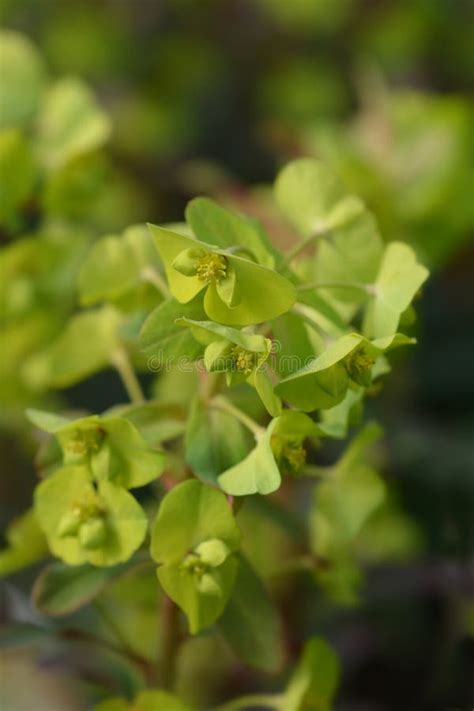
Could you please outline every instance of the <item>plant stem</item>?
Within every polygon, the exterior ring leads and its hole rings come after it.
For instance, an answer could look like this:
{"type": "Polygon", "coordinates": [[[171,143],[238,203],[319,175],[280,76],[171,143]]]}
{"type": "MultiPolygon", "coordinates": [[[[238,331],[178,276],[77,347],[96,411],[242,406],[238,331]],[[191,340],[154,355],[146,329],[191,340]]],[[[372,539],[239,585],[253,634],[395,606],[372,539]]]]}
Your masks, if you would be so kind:
{"type": "Polygon", "coordinates": [[[334,467],[330,466],[305,465],[302,471],[303,475],[308,476],[312,476],[320,478],[327,478],[331,476],[334,470],[334,467]]]}
{"type": "Polygon", "coordinates": [[[169,289],[165,281],[159,272],[153,267],[148,265],[142,270],[141,274],[141,278],[146,281],[150,283],[167,299],[170,295],[169,289]]]}
{"type": "MultiPolygon", "coordinates": [[[[325,337],[332,339],[336,337],[342,333],[342,330],[332,324],[332,327],[325,327],[316,320],[311,314],[316,312],[305,304],[297,302],[292,307],[291,311],[295,313],[306,323],[325,337]]],[[[326,322],[330,323],[327,319],[323,317],[326,322]]]]}
{"type": "Polygon", "coordinates": [[[223,396],[219,395],[210,402],[210,406],[232,415],[254,434],[256,438],[260,437],[264,432],[264,428],[262,427],[250,417],[238,408],[233,405],[228,399],[223,396]]]}
{"type": "Polygon", "coordinates": [[[326,229],[321,229],[315,231],[315,232],[299,241],[287,252],[283,260],[279,265],[279,269],[287,266],[308,246],[318,239],[325,236],[329,231],[326,229]]]}
{"type": "Polygon", "coordinates": [[[279,694],[253,694],[241,697],[226,703],[216,708],[214,711],[237,711],[242,710],[244,711],[250,707],[263,707],[277,710],[278,709],[282,709],[283,696],[279,694]]]}
{"type": "Polygon", "coordinates": [[[302,291],[306,291],[316,289],[349,289],[354,290],[363,291],[367,293],[371,293],[372,289],[372,285],[368,284],[359,283],[353,282],[354,283],[334,282],[321,282],[317,283],[313,283],[301,285],[297,286],[297,290],[302,291]]]}
{"type": "Polygon", "coordinates": [[[158,658],[158,667],[157,671],[158,683],[164,689],[172,689],[174,682],[176,669],[177,653],[180,641],[179,626],[179,611],[177,605],[163,592],[160,610],[160,646],[158,658]]]}
{"type": "Polygon", "coordinates": [[[144,402],[145,398],[140,384],[129,358],[128,354],[124,348],[121,348],[114,353],[112,357],[112,363],[118,372],[129,397],[133,403],[140,404],[144,402]]]}
{"type": "Polygon", "coordinates": [[[217,372],[212,372],[210,373],[200,373],[201,391],[202,398],[206,403],[212,398],[219,388],[220,382],[221,384],[222,374],[217,372]]]}

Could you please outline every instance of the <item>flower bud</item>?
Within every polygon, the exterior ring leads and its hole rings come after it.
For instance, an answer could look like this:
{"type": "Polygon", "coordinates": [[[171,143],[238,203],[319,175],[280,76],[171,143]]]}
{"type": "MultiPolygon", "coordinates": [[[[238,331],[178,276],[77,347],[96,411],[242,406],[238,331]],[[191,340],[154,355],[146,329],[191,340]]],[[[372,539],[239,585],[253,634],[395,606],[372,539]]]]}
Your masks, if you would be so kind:
{"type": "Polygon", "coordinates": [[[73,507],[64,513],[59,522],[57,531],[57,535],[62,538],[62,537],[73,536],[77,534],[82,521],[82,515],[79,507],[73,507]]]}
{"type": "Polygon", "coordinates": [[[202,249],[196,248],[188,248],[178,254],[171,264],[173,268],[185,276],[195,276],[197,273],[197,268],[199,260],[203,257],[205,257],[205,253],[202,249]]]}
{"type": "Polygon", "coordinates": [[[107,536],[107,527],[102,517],[93,517],[81,525],[79,531],[79,539],[81,546],[87,549],[93,550],[101,547],[105,541],[107,536]]]}

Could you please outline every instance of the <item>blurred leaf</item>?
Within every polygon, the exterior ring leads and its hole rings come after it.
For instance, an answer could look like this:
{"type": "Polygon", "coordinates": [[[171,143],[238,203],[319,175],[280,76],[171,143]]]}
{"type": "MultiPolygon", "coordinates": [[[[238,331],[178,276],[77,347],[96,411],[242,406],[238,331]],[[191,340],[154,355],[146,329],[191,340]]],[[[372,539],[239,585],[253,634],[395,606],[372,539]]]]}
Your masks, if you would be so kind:
{"type": "Polygon", "coordinates": [[[24,136],[16,129],[11,129],[0,132],[0,180],[2,187],[0,194],[0,223],[15,224],[16,211],[24,206],[32,191],[37,177],[37,168],[32,149],[24,136]]]}
{"type": "Polygon", "coordinates": [[[25,370],[29,381],[35,384],[47,384],[51,387],[63,388],[74,384],[112,364],[111,359],[113,354],[120,345],[118,329],[122,318],[114,308],[108,306],[97,310],[84,312],[72,317],[59,337],[51,345],[48,349],[28,361],[25,365],[25,370]]]}
{"type": "Polygon", "coordinates": [[[8,623],[0,626],[0,649],[6,649],[25,646],[29,646],[37,642],[42,642],[51,635],[51,632],[46,628],[28,623],[8,623]]]}
{"type": "Polygon", "coordinates": [[[234,588],[225,610],[218,622],[218,628],[225,639],[239,658],[252,666],[269,671],[275,671],[280,667],[283,661],[283,648],[282,631],[278,613],[264,587],[260,579],[245,558],[239,557],[240,563],[234,588]]]}
{"type": "Polygon", "coordinates": [[[338,687],[341,673],[339,660],[334,650],[321,638],[312,638],[304,647],[302,657],[293,674],[284,695],[284,711],[303,711],[308,708],[314,711],[331,711],[334,697],[338,687]]]}
{"type": "Polygon", "coordinates": [[[2,80],[0,84],[0,128],[17,126],[22,127],[28,123],[34,116],[38,108],[45,82],[45,71],[42,59],[35,47],[28,38],[21,34],[13,31],[2,30],[0,34],[0,65],[2,69],[2,80]]]}
{"type": "Polygon", "coordinates": [[[270,268],[274,266],[274,254],[275,250],[269,242],[262,228],[256,221],[228,210],[208,198],[197,198],[188,203],[186,210],[186,219],[199,241],[225,248],[241,246],[249,251],[259,263],[270,268]]]}
{"type": "Polygon", "coordinates": [[[101,147],[109,137],[111,129],[109,119],[103,110],[99,108],[92,93],[84,83],[77,79],[67,78],[57,82],[49,89],[44,102],[39,119],[39,150],[46,165],[52,169],[57,169],[73,158],[101,147]]]}
{"type": "Polygon", "coordinates": [[[88,306],[104,300],[114,301],[132,289],[143,285],[146,275],[146,269],[159,269],[158,258],[149,233],[145,226],[136,225],[126,229],[121,237],[113,236],[103,237],[94,244],[83,263],[78,280],[81,302],[84,306],[88,306]]]}
{"type": "Polygon", "coordinates": [[[401,315],[407,308],[415,295],[428,276],[428,270],[417,261],[416,254],[410,246],[401,242],[392,242],[386,247],[380,269],[374,287],[374,295],[367,306],[363,326],[363,333],[369,337],[374,338],[390,336],[396,332],[401,315]]]}
{"type": "Polygon", "coordinates": [[[48,547],[44,536],[39,526],[33,510],[30,509],[12,522],[7,528],[6,533],[7,547],[0,550],[0,578],[9,575],[42,559],[48,555],[48,547]]]}
{"type": "Polygon", "coordinates": [[[185,452],[186,462],[198,477],[211,484],[216,484],[218,475],[244,458],[252,445],[252,437],[242,425],[232,416],[215,408],[206,407],[199,398],[196,398],[191,405],[185,438],[185,452]]]}
{"type": "Polygon", "coordinates": [[[279,174],[275,184],[275,195],[277,203],[287,218],[298,230],[302,235],[308,237],[337,228],[352,220],[362,212],[363,206],[360,200],[348,194],[342,182],[331,169],[319,161],[309,158],[302,158],[289,163],[279,174]]]}
{"type": "Polygon", "coordinates": [[[32,592],[32,596],[35,606],[41,613],[51,616],[58,616],[67,615],[74,612],[94,599],[103,589],[110,580],[128,566],[119,566],[111,568],[96,568],[89,565],[84,565],[76,567],[71,567],[62,563],[53,563],[45,568],[35,581],[32,592]]]}
{"type": "Polygon", "coordinates": [[[129,559],[133,553],[142,543],[146,534],[147,522],[145,513],[132,495],[124,489],[106,481],[99,482],[98,489],[94,487],[87,469],[80,466],[69,466],[61,469],[39,484],[35,491],[35,512],[41,527],[47,538],[51,551],[69,565],[73,566],[88,562],[96,566],[111,566],[129,559]],[[98,519],[101,523],[100,539],[92,527],[98,519]]]}

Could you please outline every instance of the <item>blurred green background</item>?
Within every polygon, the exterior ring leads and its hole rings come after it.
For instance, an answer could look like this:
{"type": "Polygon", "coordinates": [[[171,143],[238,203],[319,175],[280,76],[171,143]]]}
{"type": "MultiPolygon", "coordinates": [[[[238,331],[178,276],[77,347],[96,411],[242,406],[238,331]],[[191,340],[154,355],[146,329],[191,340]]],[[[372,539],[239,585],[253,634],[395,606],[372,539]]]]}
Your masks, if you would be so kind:
{"type": "MultiPolygon", "coordinates": [[[[5,276],[22,272],[2,302],[2,378],[0,522],[2,528],[30,504],[35,477],[30,461],[34,448],[21,411],[28,404],[59,401],[37,388],[24,364],[53,338],[75,306],[74,275],[90,240],[137,223],[180,220],[187,199],[204,192],[261,218],[281,243],[288,239],[275,220],[267,190],[281,164],[298,155],[314,155],[330,163],[376,214],[385,238],[409,240],[434,273],[418,303],[418,348],[398,363],[384,393],[370,407],[386,428],[388,447],[384,469],[402,514],[385,533],[376,530],[366,557],[367,580],[362,604],[346,610],[301,587],[299,608],[287,613],[287,625],[327,635],[342,656],[345,675],[337,709],[351,711],[472,709],[474,701],[474,480],[473,473],[474,329],[473,170],[474,4],[468,0],[80,0],[0,0],[1,29],[24,34],[33,44],[18,51],[18,35],[5,34],[0,62],[0,77],[13,76],[10,94],[26,98],[15,119],[29,139],[35,135],[52,161],[38,179],[11,135],[0,148],[2,182],[10,186],[0,202],[0,240],[9,252],[3,263],[5,276]],[[45,109],[35,88],[70,76],[90,87],[92,139],[82,148],[49,133],[48,120],[54,123],[60,99],[45,109]],[[30,263],[17,244],[25,234],[38,235],[34,288],[17,265],[30,263]],[[11,186],[12,166],[22,166],[26,188],[11,186]]],[[[117,377],[107,372],[61,394],[68,406],[101,410],[124,397],[117,377]]],[[[3,588],[3,615],[21,616],[31,578],[25,575],[3,588]]],[[[28,659],[22,658],[16,673],[28,674],[28,659]]],[[[48,708],[75,708],[70,698],[48,708]]],[[[1,106],[0,117],[8,115],[9,103],[1,106]]],[[[234,687],[253,682],[236,678],[234,687]]]]}

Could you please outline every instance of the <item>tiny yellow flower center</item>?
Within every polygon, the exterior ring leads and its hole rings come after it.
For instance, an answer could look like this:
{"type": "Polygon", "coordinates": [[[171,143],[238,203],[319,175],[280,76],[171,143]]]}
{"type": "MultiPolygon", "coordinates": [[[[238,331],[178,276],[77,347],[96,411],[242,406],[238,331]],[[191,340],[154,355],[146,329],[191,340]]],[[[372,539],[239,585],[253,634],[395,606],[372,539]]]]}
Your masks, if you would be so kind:
{"type": "Polygon", "coordinates": [[[345,362],[346,369],[351,377],[357,376],[369,371],[375,363],[375,359],[366,353],[363,347],[355,350],[346,357],[345,362]]]}
{"type": "Polygon", "coordinates": [[[214,253],[210,253],[199,258],[196,266],[196,270],[199,280],[206,282],[219,281],[227,276],[227,261],[225,257],[219,254],[214,253]]]}
{"type": "Polygon", "coordinates": [[[305,449],[301,443],[294,440],[287,440],[283,446],[281,453],[281,458],[291,471],[298,472],[305,463],[307,454],[305,449]]]}
{"type": "Polygon", "coordinates": [[[192,575],[199,579],[209,570],[209,565],[203,562],[201,558],[198,554],[194,553],[189,553],[186,557],[181,566],[181,569],[188,572],[192,575]]]}
{"type": "Polygon", "coordinates": [[[100,428],[92,428],[85,430],[81,429],[74,432],[72,436],[65,445],[65,449],[70,453],[75,455],[82,456],[99,450],[105,435],[105,431],[100,428]]]}
{"type": "Polygon", "coordinates": [[[246,374],[250,374],[254,368],[255,362],[255,354],[239,347],[234,347],[231,352],[231,357],[232,357],[234,366],[236,370],[244,372],[246,374]]]}

